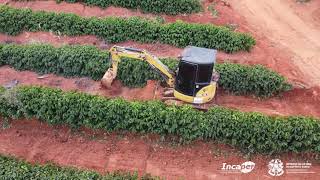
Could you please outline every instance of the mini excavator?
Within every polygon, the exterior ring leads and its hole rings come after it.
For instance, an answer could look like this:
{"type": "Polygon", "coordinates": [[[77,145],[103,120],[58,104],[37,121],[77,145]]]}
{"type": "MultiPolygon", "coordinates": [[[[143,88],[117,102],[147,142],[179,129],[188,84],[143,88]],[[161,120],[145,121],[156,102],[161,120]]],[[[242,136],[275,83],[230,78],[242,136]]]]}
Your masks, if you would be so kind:
{"type": "Polygon", "coordinates": [[[145,61],[156,71],[163,77],[168,87],[165,93],[164,91],[165,96],[172,96],[172,98],[188,103],[196,105],[204,104],[209,102],[214,98],[216,93],[217,83],[219,76],[214,70],[214,66],[216,62],[216,50],[191,46],[186,47],[183,52],[179,62],[178,69],[174,72],[172,71],[157,58],[146,51],[127,47],[113,46],[110,50],[110,57],[112,65],[106,72],[101,81],[102,85],[107,88],[111,87],[113,81],[116,77],[119,63],[123,57],[145,61]]]}

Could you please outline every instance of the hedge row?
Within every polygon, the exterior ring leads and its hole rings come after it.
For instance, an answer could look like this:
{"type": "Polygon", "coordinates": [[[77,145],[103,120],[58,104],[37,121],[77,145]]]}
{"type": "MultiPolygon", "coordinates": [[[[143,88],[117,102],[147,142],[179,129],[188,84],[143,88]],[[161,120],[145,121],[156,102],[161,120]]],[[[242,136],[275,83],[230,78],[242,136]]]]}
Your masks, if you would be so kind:
{"type": "Polygon", "coordinates": [[[307,117],[275,117],[263,115],[259,113],[247,113],[220,107],[216,107],[210,108],[207,113],[193,109],[190,105],[178,106],[168,106],[159,101],[150,101],[144,102],[130,101],[126,101],[122,99],[107,99],[97,96],[74,92],[65,92],[55,89],[36,87],[19,87],[19,88],[2,92],[0,96],[0,114],[5,117],[18,118],[26,117],[29,118],[35,117],[50,124],[66,124],[75,128],[82,126],[95,129],[102,129],[108,131],[127,131],[143,133],[155,133],[165,136],[170,134],[179,137],[181,142],[187,142],[198,139],[211,140],[217,140],[238,147],[244,152],[257,153],[303,152],[320,152],[320,120],[307,117]]]}
{"type": "Polygon", "coordinates": [[[52,164],[42,165],[36,165],[20,160],[11,157],[0,155],[0,179],[7,180],[11,179],[18,180],[30,180],[28,179],[36,180],[51,179],[68,180],[72,179],[77,180],[75,179],[100,180],[139,180],[137,179],[146,180],[161,179],[159,178],[155,178],[148,175],[144,176],[140,178],[138,177],[137,173],[132,174],[130,173],[117,172],[113,173],[109,173],[105,175],[101,175],[95,172],[86,170],[78,170],[74,168],[66,168],[57,166],[52,164]]]}
{"type": "MultiPolygon", "coordinates": [[[[137,60],[125,58],[119,63],[119,65],[117,77],[125,86],[136,88],[134,87],[144,87],[147,83],[148,80],[160,80],[164,81],[164,80],[160,75],[159,73],[152,69],[152,68],[148,63],[138,60],[137,60]]],[[[169,69],[175,71],[177,67],[179,62],[177,59],[169,58],[164,58],[166,59],[161,59],[159,60],[163,62],[163,64],[167,65],[169,69]]]]}
{"type": "Polygon", "coordinates": [[[253,95],[257,97],[269,97],[273,95],[278,94],[282,92],[288,91],[292,89],[292,85],[288,83],[284,77],[276,72],[269,69],[261,65],[257,65],[251,66],[238,64],[226,63],[221,64],[217,64],[216,69],[220,74],[220,79],[218,83],[220,87],[234,94],[239,95],[253,95]]]}
{"type": "Polygon", "coordinates": [[[81,46],[77,45],[73,46],[64,46],[56,48],[56,47],[50,45],[42,44],[21,45],[11,44],[5,45],[0,43],[0,65],[9,65],[13,67],[18,70],[29,70],[44,74],[52,73],[69,77],[77,76],[82,77],[89,77],[95,80],[101,79],[108,68],[110,66],[109,61],[109,55],[108,51],[102,51],[97,48],[93,46],[81,46]]]}
{"type": "Polygon", "coordinates": [[[201,47],[214,48],[219,50],[223,50],[227,52],[234,52],[242,50],[249,50],[255,45],[255,41],[250,35],[231,31],[227,28],[208,24],[192,24],[179,21],[174,23],[162,24],[157,21],[149,20],[137,17],[127,18],[112,17],[102,18],[98,18],[94,17],[88,18],[81,17],[73,14],[56,13],[40,11],[34,12],[29,9],[16,9],[5,6],[0,6],[0,32],[12,35],[16,35],[24,31],[51,31],[57,34],[74,36],[81,35],[94,35],[103,39],[109,42],[114,43],[130,40],[146,43],[153,43],[158,41],[162,43],[168,44],[180,47],[185,47],[189,45],[193,45],[201,47]]]}
{"type": "Polygon", "coordinates": [[[147,13],[164,13],[170,15],[185,14],[189,14],[197,12],[199,12],[203,9],[199,0],[55,0],[58,2],[65,1],[71,3],[81,2],[87,5],[96,6],[100,6],[98,7],[105,8],[111,6],[115,6],[127,8],[132,9],[139,9],[147,13]]]}
{"type": "MultiPolygon", "coordinates": [[[[264,67],[260,65],[251,66],[229,63],[224,63],[220,64],[216,64],[215,69],[220,75],[220,79],[218,82],[218,86],[229,92],[238,95],[253,95],[257,97],[269,97],[273,95],[278,94],[282,92],[287,91],[292,89],[292,85],[286,82],[285,78],[277,73],[264,67]]],[[[147,80],[153,79],[154,80],[161,80],[161,76],[156,72],[145,62],[140,61],[136,60],[121,61],[119,68],[118,77],[126,86],[133,87],[141,87],[146,85],[147,80]]],[[[174,71],[177,67],[179,61],[172,59],[165,59],[161,61],[174,71]]]]}
{"type": "MultiPolygon", "coordinates": [[[[53,73],[69,77],[75,76],[82,77],[89,77],[95,80],[100,80],[106,71],[110,67],[109,58],[109,53],[106,51],[102,51],[92,46],[64,46],[57,48],[50,45],[32,44],[34,45],[18,45],[12,44],[6,45],[0,44],[0,65],[9,65],[19,70],[31,70],[40,73],[53,73]]],[[[262,66],[248,66],[228,63],[216,64],[216,69],[220,74],[219,86],[228,91],[235,94],[252,95],[260,97],[268,97],[286,90],[290,90],[290,85],[286,81],[284,77],[262,66]]],[[[152,79],[161,80],[161,77],[145,62],[134,60],[130,60],[124,59],[120,64],[117,78],[125,85],[131,87],[144,87],[147,81],[152,79]]],[[[161,59],[170,69],[175,70],[179,61],[172,59],[161,59]]]]}

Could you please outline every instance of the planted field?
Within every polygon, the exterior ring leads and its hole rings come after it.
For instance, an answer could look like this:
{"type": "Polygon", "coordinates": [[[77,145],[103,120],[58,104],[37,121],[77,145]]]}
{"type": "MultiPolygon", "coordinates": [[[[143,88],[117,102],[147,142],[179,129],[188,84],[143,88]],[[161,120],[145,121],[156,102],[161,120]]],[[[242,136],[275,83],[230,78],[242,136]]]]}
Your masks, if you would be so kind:
{"type": "MultiPolygon", "coordinates": [[[[4,178],[48,178],[52,177],[82,179],[138,179],[137,174],[103,174],[108,170],[138,171],[140,176],[146,173],[171,179],[208,179],[219,176],[221,163],[248,161],[242,155],[250,155],[249,159],[257,163],[257,168],[250,177],[256,178],[268,176],[265,165],[269,159],[264,155],[270,155],[290,162],[292,154],[315,162],[320,153],[320,112],[317,107],[320,103],[318,86],[308,87],[308,76],[293,65],[291,57],[286,49],[274,42],[265,41],[264,28],[249,24],[233,11],[233,4],[223,1],[208,1],[186,0],[168,1],[158,0],[154,1],[144,0],[89,1],[65,0],[70,3],[54,3],[47,7],[41,6],[50,3],[37,1],[29,2],[8,2],[0,7],[0,58],[0,84],[7,88],[0,88],[0,124],[4,131],[0,131],[0,175],[4,178]],[[137,47],[163,55],[160,60],[174,72],[177,68],[177,55],[188,45],[218,49],[218,62],[214,67],[220,75],[215,103],[208,103],[208,111],[199,111],[188,105],[174,106],[158,101],[159,93],[164,88],[158,86],[158,82],[164,80],[145,62],[125,58],[120,62],[116,81],[110,89],[103,88],[99,81],[111,64],[107,49],[116,44],[137,47]],[[34,165],[1,155],[10,154],[39,162],[57,162],[63,165],[89,168],[100,173],[64,168],[52,165],[34,165]],[[131,12],[119,17],[102,13],[96,17],[97,12],[125,11],[124,8],[137,10],[138,17],[131,17],[131,12]],[[57,10],[63,5],[98,11],[92,14],[73,9],[74,14],[62,13],[67,10],[57,10]],[[24,8],[23,3],[33,5],[29,10],[24,8]],[[94,136],[83,139],[89,133],[94,131],[94,136]],[[103,134],[104,138],[100,139],[96,137],[96,133],[103,134]],[[133,144],[128,134],[137,138],[133,144]],[[175,149],[162,142],[172,145],[181,144],[175,149]],[[225,149],[231,149],[239,154],[231,154],[225,149]],[[55,37],[58,43],[52,43],[50,37],[55,37]],[[210,17],[213,11],[220,12],[214,17],[210,17]],[[16,124],[23,125],[17,129],[16,124]],[[232,14],[226,18],[226,13],[232,14]],[[17,44],[11,44],[14,40],[17,44]]],[[[304,28],[315,39],[314,33],[304,28]]]]}

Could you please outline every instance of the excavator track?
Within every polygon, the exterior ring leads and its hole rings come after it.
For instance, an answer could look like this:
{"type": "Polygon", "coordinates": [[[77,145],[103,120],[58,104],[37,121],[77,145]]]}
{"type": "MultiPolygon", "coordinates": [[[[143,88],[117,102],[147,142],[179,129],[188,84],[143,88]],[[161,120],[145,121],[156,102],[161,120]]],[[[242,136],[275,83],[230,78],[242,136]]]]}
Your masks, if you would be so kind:
{"type": "MultiPolygon", "coordinates": [[[[174,94],[174,89],[172,88],[164,88],[162,93],[161,100],[162,101],[166,104],[169,105],[174,105],[178,106],[185,105],[185,104],[190,105],[194,108],[198,110],[206,112],[211,107],[217,105],[216,102],[216,98],[209,103],[203,104],[192,104],[181,101],[174,97],[173,92],[174,94]]],[[[156,89],[158,89],[157,87],[156,89]]]]}

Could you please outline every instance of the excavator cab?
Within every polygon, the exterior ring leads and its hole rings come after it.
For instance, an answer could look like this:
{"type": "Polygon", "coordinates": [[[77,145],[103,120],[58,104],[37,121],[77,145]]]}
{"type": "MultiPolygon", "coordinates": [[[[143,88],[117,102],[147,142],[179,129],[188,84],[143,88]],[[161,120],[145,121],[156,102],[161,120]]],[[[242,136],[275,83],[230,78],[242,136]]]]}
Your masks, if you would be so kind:
{"type": "Polygon", "coordinates": [[[216,62],[216,55],[217,51],[213,49],[201,48],[192,46],[188,46],[188,47],[184,49],[180,61],[176,74],[174,89],[174,96],[178,99],[190,103],[197,104],[201,104],[206,103],[210,101],[214,98],[216,90],[217,84],[217,78],[214,76],[218,75],[214,72],[214,66],[216,62]]]}

